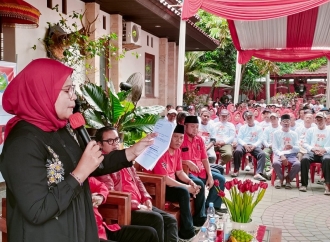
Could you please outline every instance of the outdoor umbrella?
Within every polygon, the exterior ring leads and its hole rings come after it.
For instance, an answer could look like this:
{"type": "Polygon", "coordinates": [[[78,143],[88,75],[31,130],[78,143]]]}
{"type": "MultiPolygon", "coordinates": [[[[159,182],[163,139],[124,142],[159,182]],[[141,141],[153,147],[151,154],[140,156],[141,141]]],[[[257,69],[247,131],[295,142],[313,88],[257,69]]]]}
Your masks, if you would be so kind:
{"type": "Polygon", "coordinates": [[[1,44],[2,40],[2,25],[11,27],[22,26],[29,28],[34,28],[38,27],[39,22],[39,18],[41,14],[39,10],[22,0],[0,0],[0,32],[1,36],[0,43],[0,58],[2,61],[2,48],[1,44]]]}

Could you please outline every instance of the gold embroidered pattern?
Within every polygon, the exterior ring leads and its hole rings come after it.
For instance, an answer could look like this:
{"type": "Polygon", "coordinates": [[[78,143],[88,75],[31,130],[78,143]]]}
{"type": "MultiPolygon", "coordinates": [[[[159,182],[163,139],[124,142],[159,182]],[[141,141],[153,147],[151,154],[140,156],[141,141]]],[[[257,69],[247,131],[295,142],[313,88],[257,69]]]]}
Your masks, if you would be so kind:
{"type": "Polygon", "coordinates": [[[52,148],[46,145],[46,146],[52,157],[51,159],[47,159],[47,165],[46,163],[47,171],[47,176],[48,180],[47,182],[48,186],[50,186],[55,183],[56,184],[57,184],[63,180],[64,180],[64,176],[63,178],[64,172],[63,163],[59,160],[59,156],[54,152],[52,148]]]}
{"type": "Polygon", "coordinates": [[[73,137],[79,146],[80,146],[79,143],[79,142],[76,135],[71,127],[69,123],[66,125],[66,128],[70,134],[72,137],[73,135],[73,137]]]}

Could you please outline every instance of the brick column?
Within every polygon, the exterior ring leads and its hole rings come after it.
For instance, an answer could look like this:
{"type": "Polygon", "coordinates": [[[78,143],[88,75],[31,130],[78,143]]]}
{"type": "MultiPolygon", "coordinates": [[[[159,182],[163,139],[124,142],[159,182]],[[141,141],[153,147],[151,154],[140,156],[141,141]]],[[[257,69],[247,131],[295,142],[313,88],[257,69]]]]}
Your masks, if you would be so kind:
{"type": "MultiPolygon", "coordinates": [[[[94,58],[86,60],[86,64],[90,65],[93,68],[90,70],[86,70],[86,75],[89,81],[93,83],[100,84],[100,74],[99,70],[100,64],[100,60],[99,56],[94,57],[94,58]]],[[[88,23],[94,21],[96,17],[100,14],[100,5],[94,2],[95,3],[86,3],[85,6],[86,11],[85,16],[85,27],[87,27],[88,23]]],[[[102,29],[102,18],[99,16],[95,22],[91,25],[90,31],[92,32],[90,36],[90,39],[94,40],[100,37],[100,35],[98,31],[98,29],[102,29]]]]}
{"type": "Polygon", "coordinates": [[[168,76],[167,91],[168,89],[167,96],[167,104],[172,104],[175,108],[176,104],[177,82],[176,83],[177,75],[177,52],[176,43],[174,42],[169,42],[168,45],[168,76]]]}
{"type": "Polygon", "coordinates": [[[158,104],[161,105],[165,106],[167,105],[168,87],[168,39],[166,38],[160,38],[159,41],[159,74],[158,78],[159,94],[159,100],[158,104]]]}
{"type": "Polygon", "coordinates": [[[114,40],[113,39],[112,44],[118,48],[116,55],[112,55],[110,61],[110,66],[109,75],[110,79],[113,83],[116,90],[117,91],[119,91],[120,70],[120,66],[121,62],[117,60],[118,57],[122,51],[122,40],[123,28],[122,21],[122,17],[123,16],[115,14],[117,15],[110,15],[110,32],[112,33],[116,33],[118,38],[114,40]]]}

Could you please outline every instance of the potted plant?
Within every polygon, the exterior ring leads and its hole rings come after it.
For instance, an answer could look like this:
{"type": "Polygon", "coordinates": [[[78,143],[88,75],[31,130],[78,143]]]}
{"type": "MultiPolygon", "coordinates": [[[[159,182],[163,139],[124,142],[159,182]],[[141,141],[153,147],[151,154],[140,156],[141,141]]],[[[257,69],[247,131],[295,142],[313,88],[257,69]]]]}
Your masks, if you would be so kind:
{"type": "Polygon", "coordinates": [[[232,229],[230,233],[231,238],[233,238],[237,241],[252,241],[255,231],[255,224],[249,224],[252,220],[251,218],[253,211],[256,206],[262,199],[266,191],[268,184],[263,182],[258,183],[254,183],[248,179],[242,181],[235,178],[235,179],[225,182],[225,187],[229,192],[229,196],[226,196],[225,192],[220,190],[219,185],[219,181],[215,180],[215,186],[218,191],[218,195],[222,198],[222,200],[225,204],[229,212],[232,226],[232,229]]]}
{"type": "Polygon", "coordinates": [[[81,86],[80,85],[81,97],[85,103],[82,108],[85,119],[88,126],[97,129],[101,128],[107,125],[110,125],[116,128],[119,133],[123,133],[125,146],[128,146],[133,144],[145,136],[147,133],[152,132],[154,125],[160,117],[160,113],[165,109],[163,106],[156,105],[147,107],[137,106],[137,103],[129,100],[128,97],[131,92],[130,90],[126,91],[115,92],[112,82],[108,82],[108,93],[103,90],[103,88],[92,83],[87,83],[81,86]]]}

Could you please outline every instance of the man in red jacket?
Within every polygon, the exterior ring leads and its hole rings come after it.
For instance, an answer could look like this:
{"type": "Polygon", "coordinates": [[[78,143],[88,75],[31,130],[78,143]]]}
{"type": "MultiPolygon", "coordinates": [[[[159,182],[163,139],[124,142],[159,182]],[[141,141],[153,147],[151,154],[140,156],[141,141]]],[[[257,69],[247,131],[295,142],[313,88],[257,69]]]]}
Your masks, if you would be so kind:
{"type": "MultiPolygon", "coordinates": [[[[157,208],[152,206],[151,198],[137,174],[134,167],[131,167],[122,169],[118,172],[103,176],[96,177],[99,181],[104,182],[109,190],[113,190],[127,192],[131,193],[131,206],[132,210],[131,217],[131,224],[134,225],[149,226],[155,228],[160,242],[178,242],[178,231],[176,219],[171,215],[157,208]]],[[[115,128],[111,127],[104,127],[97,131],[95,139],[101,148],[103,153],[107,154],[119,148],[119,137],[115,128]]]]}

